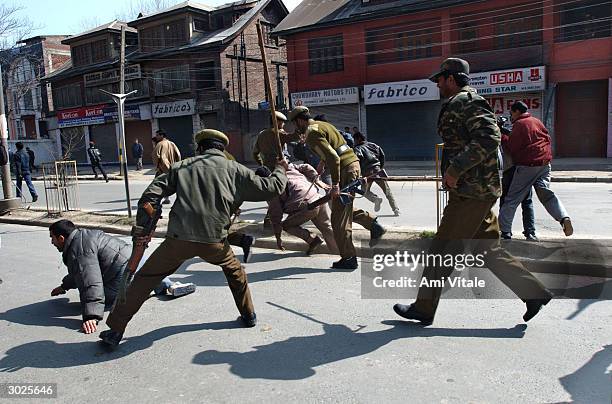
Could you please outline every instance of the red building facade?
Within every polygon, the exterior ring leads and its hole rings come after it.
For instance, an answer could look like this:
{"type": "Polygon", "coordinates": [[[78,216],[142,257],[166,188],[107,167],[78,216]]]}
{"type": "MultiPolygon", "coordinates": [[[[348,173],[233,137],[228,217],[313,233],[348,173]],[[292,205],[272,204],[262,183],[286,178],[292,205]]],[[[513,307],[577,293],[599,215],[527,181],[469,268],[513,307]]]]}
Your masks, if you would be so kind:
{"type": "Polygon", "coordinates": [[[473,1],[415,1],[343,0],[332,10],[304,2],[277,27],[276,33],[287,40],[288,77],[292,103],[311,105],[316,113],[326,113],[328,119],[340,127],[357,126],[373,140],[389,150],[390,158],[433,158],[434,143],[439,141],[435,126],[441,102],[436,87],[425,80],[448,57],[460,57],[470,61],[472,85],[488,99],[498,114],[508,114],[509,105],[516,100],[524,100],[549,129],[553,138],[556,157],[612,157],[612,2],[600,0],[550,0],[519,2],[515,0],[473,1]]]}

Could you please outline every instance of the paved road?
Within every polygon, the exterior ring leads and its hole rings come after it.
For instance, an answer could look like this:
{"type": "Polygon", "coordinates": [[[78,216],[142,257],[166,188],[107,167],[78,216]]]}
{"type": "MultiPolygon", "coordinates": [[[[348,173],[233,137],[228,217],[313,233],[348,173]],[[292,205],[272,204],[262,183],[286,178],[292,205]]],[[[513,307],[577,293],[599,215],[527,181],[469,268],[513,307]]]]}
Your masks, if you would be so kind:
{"type": "Polygon", "coordinates": [[[237,327],[237,314],[220,270],[196,259],[181,267],[175,277],[197,283],[197,293],[175,300],[149,299],[129,326],[124,344],[114,353],[107,353],[97,344],[97,335],[86,336],[77,332],[80,323],[78,297],[74,291],[54,299],[48,295],[65,273],[59,253],[50,245],[46,229],[0,224],[0,366],[0,382],[57,382],[60,402],[308,402],[365,402],[482,403],[544,402],[609,403],[611,398],[612,328],[610,321],[612,301],[554,300],[526,327],[520,319],[524,306],[519,300],[443,300],[434,326],[423,328],[399,321],[390,308],[394,300],[361,300],[359,272],[333,272],[326,269],[332,257],[321,255],[306,259],[299,254],[259,250],[247,268],[260,323],[251,330],[237,327]]]}
{"type": "MultiPolygon", "coordinates": [[[[576,238],[612,238],[612,184],[600,183],[554,183],[553,188],[569,211],[575,228],[576,238]]],[[[436,225],[436,206],[435,185],[431,182],[410,182],[408,183],[391,183],[392,190],[402,210],[401,217],[393,217],[389,205],[385,202],[379,214],[381,223],[385,225],[418,229],[434,229],[436,225]]],[[[99,181],[82,181],[79,189],[80,205],[83,209],[101,212],[126,214],[125,192],[123,182],[113,181],[106,183],[99,181]]],[[[547,237],[561,237],[562,233],[559,225],[547,213],[538,201],[534,201],[537,231],[539,235],[547,237]]],[[[262,221],[265,213],[265,203],[245,203],[243,207],[242,219],[262,221]]],[[[134,209],[138,199],[149,182],[141,180],[130,182],[130,190],[134,209]]],[[[519,210],[515,218],[513,227],[515,235],[521,237],[522,227],[519,210]]],[[[40,191],[41,197],[33,206],[44,208],[46,204],[41,182],[35,184],[40,191]]],[[[369,201],[362,199],[355,204],[372,212],[374,207],[369,201]]],[[[382,193],[375,184],[373,190],[382,196],[382,193]]]]}

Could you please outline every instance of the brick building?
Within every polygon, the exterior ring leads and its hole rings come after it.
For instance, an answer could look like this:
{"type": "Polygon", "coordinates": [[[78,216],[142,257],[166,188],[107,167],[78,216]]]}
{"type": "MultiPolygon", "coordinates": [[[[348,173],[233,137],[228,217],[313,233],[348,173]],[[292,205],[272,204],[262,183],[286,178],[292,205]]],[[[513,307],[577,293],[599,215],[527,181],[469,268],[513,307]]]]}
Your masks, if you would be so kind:
{"type": "MultiPolygon", "coordinates": [[[[126,100],[126,142],[128,149],[137,137],[145,147],[145,161],[150,158],[151,145],[150,136],[158,129],[164,129],[186,157],[194,154],[193,133],[204,127],[219,128],[230,136],[230,149],[240,160],[249,155],[254,136],[268,123],[269,112],[259,108],[267,100],[263,82],[263,70],[257,38],[256,23],[260,19],[264,29],[268,59],[277,73],[277,85],[272,89],[279,105],[286,104],[287,86],[280,78],[287,76],[284,45],[270,38],[269,32],[289,13],[280,0],[240,1],[212,8],[189,0],[127,23],[116,21],[64,41],[72,47],[73,65],[47,77],[58,99],[57,112],[63,142],[73,137],[75,131],[83,131],[77,138],[82,144],[94,139],[107,160],[117,161],[117,113],[112,99],[98,90],[119,91],[119,37],[122,25],[126,25],[126,91],[138,90],[126,100]]],[[[74,155],[83,163],[87,158],[84,150],[74,155]]]]}
{"type": "Polygon", "coordinates": [[[551,132],[556,155],[564,157],[612,157],[612,2],[597,0],[484,1],[438,0],[342,0],[330,2],[302,2],[273,32],[287,41],[290,98],[293,103],[311,106],[315,113],[323,113],[338,126],[357,126],[387,150],[391,159],[433,158],[434,144],[440,140],[436,133],[436,119],[441,104],[436,86],[425,79],[437,70],[442,60],[452,56],[465,58],[471,65],[472,85],[487,98],[498,114],[508,114],[511,102],[523,99],[530,107],[533,114],[543,120],[551,132]]]}
{"type": "Polygon", "coordinates": [[[49,137],[49,120],[52,119],[53,102],[50,89],[39,81],[42,77],[62,67],[70,58],[69,47],[60,42],[68,36],[62,35],[48,35],[29,38],[19,41],[15,47],[3,52],[0,58],[2,65],[5,89],[6,109],[9,133],[9,141],[12,145],[17,141],[22,141],[35,152],[38,157],[38,161],[52,160],[57,150],[54,140],[49,137]]]}

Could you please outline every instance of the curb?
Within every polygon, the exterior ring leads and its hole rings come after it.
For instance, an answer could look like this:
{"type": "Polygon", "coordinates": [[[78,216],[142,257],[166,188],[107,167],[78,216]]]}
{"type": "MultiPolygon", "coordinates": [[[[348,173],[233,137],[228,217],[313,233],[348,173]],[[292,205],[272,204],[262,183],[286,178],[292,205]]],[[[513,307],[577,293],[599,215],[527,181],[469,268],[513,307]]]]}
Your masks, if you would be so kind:
{"type": "MultiPolygon", "coordinates": [[[[601,278],[612,278],[612,267],[605,264],[611,260],[601,256],[596,258],[604,258],[603,264],[593,263],[592,257],[585,257],[581,262],[555,259],[554,252],[564,251],[563,246],[564,240],[546,240],[536,243],[519,240],[513,240],[509,242],[503,242],[502,246],[511,254],[518,258],[531,272],[553,274],[585,276],[601,278]]],[[[372,257],[375,251],[379,253],[387,253],[394,250],[394,241],[398,241],[419,243],[423,244],[426,240],[418,238],[420,232],[389,230],[380,242],[373,248],[364,246],[369,239],[368,231],[357,229],[353,231],[355,246],[359,257],[372,257]]],[[[231,229],[246,233],[255,237],[254,247],[273,250],[277,249],[276,240],[270,230],[264,230],[261,223],[250,223],[240,222],[231,229]]],[[[113,234],[129,236],[131,231],[131,226],[119,224],[90,223],[74,220],[78,227],[90,229],[97,229],[113,234]]],[[[15,218],[8,216],[1,216],[0,223],[42,227],[48,228],[57,218],[33,219],[15,218]]],[[[286,250],[305,252],[307,247],[305,242],[300,239],[284,234],[283,239],[283,244],[286,250]]],[[[164,238],[166,233],[166,224],[157,228],[154,238],[164,238]]],[[[323,245],[316,250],[316,254],[329,254],[327,247],[323,245]]],[[[611,246],[606,246],[611,256],[612,250],[611,246]]],[[[414,252],[420,252],[420,248],[416,248],[414,252]]],[[[113,217],[117,215],[103,215],[113,217]]]]}

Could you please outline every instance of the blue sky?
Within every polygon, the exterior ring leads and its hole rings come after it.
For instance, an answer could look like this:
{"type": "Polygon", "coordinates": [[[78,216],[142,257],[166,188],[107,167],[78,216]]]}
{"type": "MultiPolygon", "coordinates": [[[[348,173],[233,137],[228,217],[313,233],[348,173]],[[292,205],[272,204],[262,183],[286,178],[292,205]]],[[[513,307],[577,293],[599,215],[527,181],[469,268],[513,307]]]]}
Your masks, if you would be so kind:
{"type": "MultiPolygon", "coordinates": [[[[125,15],[129,9],[130,4],[134,5],[143,2],[136,0],[60,0],[52,3],[47,0],[17,0],[9,3],[23,7],[20,15],[27,15],[30,20],[40,27],[29,36],[44,35],[75,34],[96,26],[116,19],[118,15],[125,15]]],[[[216,6],[230,2],[232,0],[199,0],[198,2],[212,6],[216,6]]],[[[291,10],[302,0],[284,0],[286,6],[291,10]]],[[[171,5],[181,2],[180,0],[166,0],[171,5]]],[[[145,1],[149,3],[153,0],[145,1]]]]}

